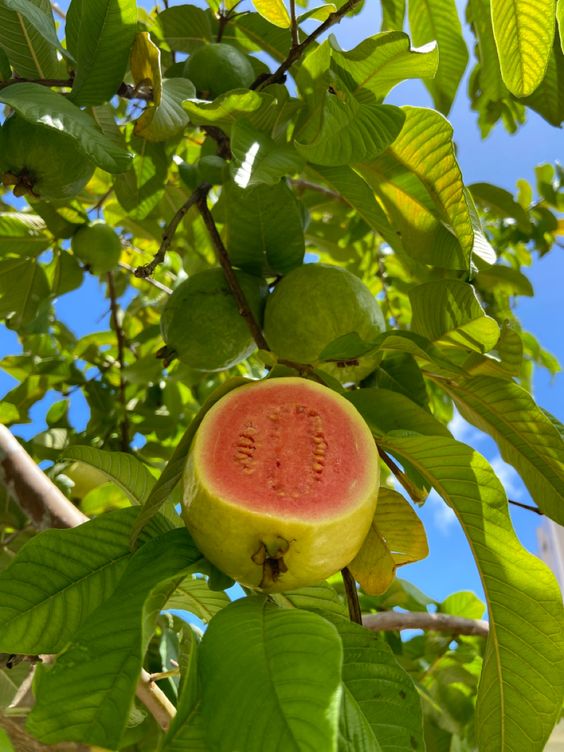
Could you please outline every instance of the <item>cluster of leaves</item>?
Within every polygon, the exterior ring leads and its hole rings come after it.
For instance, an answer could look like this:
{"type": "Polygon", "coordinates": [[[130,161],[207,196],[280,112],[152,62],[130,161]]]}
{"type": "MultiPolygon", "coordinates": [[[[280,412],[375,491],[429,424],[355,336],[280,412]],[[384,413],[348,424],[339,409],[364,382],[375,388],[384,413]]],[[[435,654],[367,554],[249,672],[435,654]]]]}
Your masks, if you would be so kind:
{"type": "MultiPolygon", "coordinates": [[[[61,654],[53,668],[40,670],[27,728],[46,744],[66,739],[112,749],[147,750],[362,749],[541,750],[561,709],[564,658],[560,593],[548,570],[522,548],[511,527],[504,490],[486,461],[447,430],[454,409],[494,438],[544,514],[564,523],[561,425],[535,404],[528,390],[535,364],[555,372],[559,366],[530,333],[523,331],[511,308],[515,296],[534,294],[524,270],[562,236],[563,178],[561,167],[539,166],[535,189],[522,180],[516,196],[489,184],[463,185],[447,115],[469,59],[454,2],[408,3],[410,37],[403,32],[405,3],[384,2],[382,31],[347,52],[321,33],[360,4],[353,1],[289,12],[280,0],[255,0],[255,10],[210,1],[208,9],[181,3],[161,11],[138,8],[133,0],[74,0],[59,28],[45,0],[0,0],[0,101],[30,123],[63,132],[97,169],[83,191],[70,201],[16,200],[5,190],[0,200],[0,314],[21,342],[21,352],[3,358],[0,367],[18,382],[0,404],[0,417],[7,426],[31,423],[30,409],[43,410],[47,426],[24,446],[92,521],[75,530],[33,534],[27,518],[7,495],[1,499],[0,650],[8,654],[61,654]],[[325,584],[268,599],[256,594],[230,604],[224,578],[202,559],[176,517],[181,469],[200,414],[235,377],[293,372],[264,350],[227,372],[203,374],[175,361],[167,368],[155,355],[162,345],[159,318],[169,293],[185,276],[222,262],[275,281],[309,257],[345,267],[360,276],[382,304],[389,329],[371,343],[351,334],[330,344],[321,360],[350,361],[370,351],[380,354],[379,366],[358,388],[343,390],[369,423],[380,449],[402,465],[399,478],[417,504],[433,489],[454,509],[471,545],[484,585],[491,628],[489,638],[421,636],[407,641],[375,635],[347,621],[341,585],[325,584]],[[103,330],[79,337],[57,317],[57,300],[81,287],[89,273],[68,247],[77,229],[98,215],[118,231],[123,245],[120,265],[99,280],[112,320],[103,330]],[[219,38],[247,55],[257,76],[253,85],[204,101],[185,74],[184,57],[219,38]],[[132,705],[140,668],[170,669],[172,658],[180,668],[159,683],[177,707],[177,717],[165,737],[154,720],[132,705]],[[390,89],[411,76],[423,78],[437,110],[384,104],[390,89]],[[164,608],[186,610],[210,625],[203,636],[176,616],[159,614],[164,608]],[[85,428],[72,418],[71,404],[84,397],[85,428]],[[129,543],[133,529],[142,545],[132,554],[129,543]],[[209,173],[211,155],[221,160],[222,169],[209,173]]],[[[529,106],[557,126],[563,119],[563,52],[551,2],[523,2],[519,12],[535,22],[514,25],[511,2],[470,0],[467,11],[476,37],[478,64],[471,75],[471,96],[485,134],[499,118],[513,130],[529,106]]],[[[395,577],[397,567],[426,555],[425,535],[415,511],[386,478],[372,531],[353,567],[364,612],[404,608],[479,617],[484,607],[468,595],[436,603],[395,577]]],[[[25,663],[15,675],[0,672],[1,706],[8,706],[25,674],[25,663]]],[[[320,368],[315,376],[340,389],[320,368]]]]}

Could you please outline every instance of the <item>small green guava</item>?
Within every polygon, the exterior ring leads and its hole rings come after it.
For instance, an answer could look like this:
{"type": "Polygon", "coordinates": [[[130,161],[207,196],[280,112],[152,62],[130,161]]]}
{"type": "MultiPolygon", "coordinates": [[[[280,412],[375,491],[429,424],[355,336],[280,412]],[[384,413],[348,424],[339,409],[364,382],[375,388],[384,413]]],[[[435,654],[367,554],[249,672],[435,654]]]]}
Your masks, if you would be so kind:
{"type": "MultiPolygon", "coordinates": [[[[193,274],[176,288],[164,307],[161,319],[161,333],[167,346],[161,354],[167,359],[175,357],[195,370],[208,371],[221,371],[229,368],[245,359],[256,349],[256,345],[226,281],[221,268],[214,268],[193,274]]],[[[255,319],[261,321],[267,287],[262,279],[237,271],[236,276],[255,319]]]]}
{"type": "MultiPolygon", "coordinates": [[[[281,358],[304,363],[316,363],[322,351],[333,341],[342,336],[356,332],[362,340],[370,342],[385,329],[385,321],[375,297],[359,278],[343,268],[319,263],[305,264],[290,271],[279,283],[266,304],[264,330],[266,339],[273,351],[281,358]]],[[[379,355],[364,355],[354,363],[343,365],[324,362],[320,367],[343,383],[360,381],[377,366],[379,355]]]]}
{"type": "Polygon", "coordinates": [[[94,166],[79,148],[74,139],[64,133],[53,128],[30,122],[15,114],[7,118],[0,130],[0,172],[4,185],[12,187],[15,196],[29,196],[49,201],[63,200],[76,196],[86,184],[94,172],[94,166]]]}
{"type": "Polygon", "coordinates": [[[254,71],[251,63],[247,57],[237,49],[231,45],[223,43],[210,43],[197,48],[190,56],[185,64],[184,75],[192,81],[195,86],[199,96],[212,99],[232,89],[248,88],[255,78],[254,71]]]}
{"type": "Polygon", "coordinates": [[[99,275],[107,273],[118,264],[121,254],[121,242],[114,230],[102,220],[96,220],[90,224],[84,225],[74,234],[71,240],[71,247],[75,256],[89,266],[92,272],[99,275]]]}

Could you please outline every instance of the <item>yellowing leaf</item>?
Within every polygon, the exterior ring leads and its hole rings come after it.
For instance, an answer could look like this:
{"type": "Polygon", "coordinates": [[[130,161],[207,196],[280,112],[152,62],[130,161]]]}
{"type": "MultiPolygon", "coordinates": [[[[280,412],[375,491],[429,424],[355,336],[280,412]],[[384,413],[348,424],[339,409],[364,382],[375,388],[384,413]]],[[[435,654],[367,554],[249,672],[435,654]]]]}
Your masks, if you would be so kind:
{"type": "Polygon", "coordinates": [[[160,60],[160,50],[151,40],[148,32],[137,33],[131,52],[130,61],[130,67],[135,85],[138,86],[143,83],[147,83],[152,87],[153,95],[153,101],[156,106],[160,105],[162,94],[162,84],[160,60]]]}
{"type": "Polygon", "coordinates": [[[428,554],[428,546],[424,528],[419,518],[408,502],[398,493],[386,488],[380,488],[377,508],[372,525],[361,549],[348,568],[367,594],[376,595],[385,592],[393,580],[397,567],[425,558],[428,554]]]}
{"type": "Polygon", "coordinates": [[[253,5],[261,16],[274,25],[283,28],[289,28],[291,25],[290,17],[284,4],[283,0],[253,0],[253,5]]]}

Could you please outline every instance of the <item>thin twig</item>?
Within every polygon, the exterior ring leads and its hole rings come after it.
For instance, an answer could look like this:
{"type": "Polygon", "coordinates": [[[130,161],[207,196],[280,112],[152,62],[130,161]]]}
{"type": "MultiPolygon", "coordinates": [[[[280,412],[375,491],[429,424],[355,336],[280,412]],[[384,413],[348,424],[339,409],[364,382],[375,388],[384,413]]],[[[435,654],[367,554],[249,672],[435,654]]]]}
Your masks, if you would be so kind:
{"type": "Polygon", "coordinates": [[[295,0],[290,0],[290,6],[291,28],[292,48],[298,47],[299,43],[299,31],[296,16],[296,9],[295,0]]]}
{"type": "Polygon", "coordinates": [[[119,365],[119,391],[122,415],[120,422],[120,447],[123,452],[130,452],[129,439],[129,426],[127,414],[126,384],[124,375],[125,363],[124,355],[126,346],[124,333],[119,320],[119,310],[113,276],[113,271],[107,273],[108,290],[110,301],[112,324],[116,335],[118,356],[117,361],[119,365]]]}
{"type": "Polygon", "coordinates": [[[233,269],[226,249],[220,236],[211,213],[207,204],[207,192],[198,199],[198,207],[212,241],[216,254],[217,259],[223,270],[227,282],[237,304],[240,314],[245,320],[256,344],[259,349],[270,350],[261,329],[250,308],[233,269]]]}
{"type": "MultiPolygon", "coordinates": [[[[0,82],[0,90],[15,85],[22,83],[32,83],[47,87],[72,88],[73,82],[73,78],[61,79],[37,79],[16,77],[0,82]]],[[[152,90],[147,87],[142,87],[138,88],[128,83],[122,82],[117,90],[116,95],[128,100],[135,99],[140,99],[144,101],[152,101],[153,95],[152,90]]]]}
{"type": "Polygon", "coordinates": [[[424,500],[416,486],[385,451],[378,446],[378,451],[381,459],[391,471],[401,485],[415,503],[419,503],[424,500]]]}
{"type": "Polygon", "coordinates": [[[160,247],[150,263],[135,268],[134,275],[139,278],[147,278],[153,273],[157,266],[165,260],[166,253],[171,244],[177,229],[180,223],[190,208],[198,203],[202,196],[206,196],[211,187],[209,184],[200,184],[193,192],[187,200],[177,211],[165,229],[162,236],[160,247]]]}
{"type": "MultiPolygon", "coordinates": [[[[171,288],[154,279],[150,277],[143,277],[144,281],[163,292],[170,295],[173,292],[171,288]]],[[[118,265],[121,268],[135,275],[135,268],[124,262],[120,261],[118,265]]]]}
{"type": "Polygon", "coordinates": [[[113,184],[100,198],[89,211],[95,211],[99,212],[103,205],[107,199],[112,193],[114,189],[113,184]]]}
{"type": "Polygon", "coordinates": [[[263,88],[268,85],[275,83],[280,83],[284,81],[285,74],[289,69],[302,55],[307,48],[321,35],[332,26],[338,22],[357,5],[362,1],[360,0],[348,0],[344,5],[333,13],[298,45],[292,46],[286,58],[280,65],[273,74],[266,77],[260,76],[254,81],[250,88],[253,89],[263,88]]]}
{"type": "Polygon", "coordinates": [[[329,198],[343,203],[348,204],[341,194],[326,187],[303,179],[289,179],[293,187],[299,190],[309,190],[314,191],[328,197],[329,198]]]}
{"type": "Polygon", "coordinates": [[[363,625],[372,631],[390,631],[410,629],[421,629],[427,631],[436,631],[448,633],[454,635],[460,634],[487,637],[489,632],[489,625],[487,621],[471,619],[439,613],[415,612],[402,612],[388,611],[372,614],[365,614],[362,618],[363,625]]]}
{"type": "Polygon", "coordinates": [[[544,513],[537,507],[520,502],[516,501],[517,500],[508,499],[508,503],[523,509],[536,513],[537,515],[544,516],[544,513]]]}
{"type": "MultiPolygon", "coordinates": [[[[42,530],[48,527],[65,528],[75,527],[90,519],[73,505],[36,464],[6,427],[0,425],[0,481],[18,505],[30,519],[36,529],[42,530]]],[[[136,692],[138,697],[163,729],[167,729],[176,712],[174,707],[159,687],[152,682],[149,674],[143,668],[136,692]]]]}
{"type": "Polygon", "coordinates": [[[358,596],[358,592],[356,582],[349,569],[346,567],[341,570],[341,573],[344,585],[350,621],[362,625],[362,615],[358,596]]]}

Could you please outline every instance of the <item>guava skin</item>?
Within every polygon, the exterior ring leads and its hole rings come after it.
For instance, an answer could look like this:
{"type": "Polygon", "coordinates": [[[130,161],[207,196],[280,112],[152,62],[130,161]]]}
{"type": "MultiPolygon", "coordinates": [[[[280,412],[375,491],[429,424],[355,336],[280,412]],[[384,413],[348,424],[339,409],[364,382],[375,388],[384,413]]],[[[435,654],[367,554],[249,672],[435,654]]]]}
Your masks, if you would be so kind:
{"type": "Polygon", "coordinates": [[[71,137],[53,128],[29,122],[17,115],[12,115],[4,123],[0,132],[0,168],[3,183],[8,186],[13,186],[13,191],[16,196],[26,195],[35,198],[51,201],[69,199],[79,194],[94,173],[94,166],[85,156],[71,137]]]}
{"type": "Polygon", "coordinates": [[[223,43],[211,43],[202,46],[195,50],[187,60],[183,74],[192,81],[199,95],[204,97],[212,99],[233,89],[248,88],[255,78],[253,67],[247,57],[233,46],[223,43]]]}
{"type": "MultiPolygon", "coordinates": [[[[182,362],[196,370],[207,371],[220,371],[230,368],[245,359],[257,348],[245,321],[240,313],[220,267],[193,274],[176,288],[164,307],[161,318],[161,332],[168,349],[182,362]]],[[[262,279],[237,271],[236,275],[255,319],[261,323],[267,287],[262,279]]]]}
{"type": "MultiPolygon", "coordinates": [[[[236,388],[220,399],[206,414],[193,442],[184,472],[183,519],[198,548],[219,569],[242,584],[270,593],[295,589],[320,582],[349,564],[357,555],[369,531],[375,511],[379,486],[379,458],[371,433],[360,415],[347,399],[317,383],[296,377],[267,379],[236,388]],[[307,390],[328,392],[332,411],[339,413],[339,419],[352,422],[357,445],[351,452],[357,451],[360,444],[364,459],[362,476],[344,507],[325,513],[322,492],[310,505],[299,499],[303,512],[299,514],[283,511],[268,511],[251,507],[247,504],[214,491],[213,470],[206,447],[208,438],[227,433],[214,425],[214,419],[226,401],[235,399],[244,390],[253,390],[253,400],[263,390],[276,387],[279,382],[298,385],[304,392],[304,404],[307,404],[307,390]]],[[[228,467],[233,458],[229,446],[221,467],[228,467]]],[[[346,463],[346,457],[337,457],[338,466],[346,463]]],[[[259,494],[264,487],[262,479],[257,486],[259,494]]]]}
{"type": "Polygon", "coordinates": [[[89,266],[92,272],[99,275],[104,274],[116,267],[121,256],[121,243],[119,237],[111,227],[101,220],[97,220],[87,225],[81,226],[71,239],[71,247],[75,256],[89,266]]]}
{"type": "MultiPolygon", "coordinates": [[[[315,363],[323,349],[338,337],[355,332],[365,341],[371,341],[385,329],[385,320],[376,300],[370,291],[358,277],[342,268],[320,263],[302,265],[289,272],[278,284],[268,300],[265,311],[264,333],[270,347],[280,358],[306,363],[315,363]]],[[[358,382],[374,370],[378,362],[378,354],[359,357],[358,364],[340,367],[336,364],[324,363],[319,367],[342,382],[358,382]]]]}

